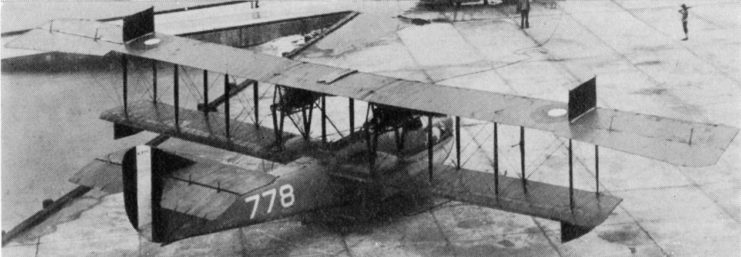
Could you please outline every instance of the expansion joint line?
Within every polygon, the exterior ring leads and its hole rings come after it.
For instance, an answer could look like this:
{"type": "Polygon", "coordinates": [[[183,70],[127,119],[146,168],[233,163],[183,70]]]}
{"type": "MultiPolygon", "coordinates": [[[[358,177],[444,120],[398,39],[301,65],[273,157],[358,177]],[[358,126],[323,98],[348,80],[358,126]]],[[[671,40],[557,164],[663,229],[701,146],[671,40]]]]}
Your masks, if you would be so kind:
{"type": "Polygon", "coordinates": [[[245,242],[247,239],[244,234],[243,231],[244,228],[239,228],[235,230],[239,233],[239,240],[241,248],[241,255],[245,257],[250,256],[248,251],[243,242],[245,242]]]}
{"type": "MultiPolygon", "coordinates": [[[[616,49],[601,38],[593,31],[581,22],[579,21],[572,15],[562,8],[561,11],[568,15],[580,26],[586,31],[590,34],[596,39],[600,41],[603,45],[609,48],[616,55],[621,59],[632,66],[636,70],[646,77],[654,86],[660,88],[664,88],[660,82],[655,78],[649,74],[644,70],[638,67],[630,61],[627,56],[616,49]]],[[[679,102],[683,102],[680,98],[673,94],[665,94],[670,98],[679,102]]],[[[609,108],[611,106],[608,104],[604,104],[604,106],[609,108]]],[[[706,122],[707,120],[706,116],[702,116],[706,122]]],[[[605,100],[599,100],[603,103],[605,103],[605,100]]],[[[536,40],[534,38],[530,37],[532,40],[536,40]]],[[[565,64],[561,64],[562,66],[565,64]]]]}
{"type": "Polygon", "coordinates": [[[706,197],[712,202],[725,214],[732,220],[733,220],[738,223],[741,223],[741,220],[740,220],[734,216],[732,211],[728,210],[724,207],[714,198],[713,198],[709,192],[700,186],[700,184],[694,179],[686,174],[681,168],[677,167],[676,170],[691,183],[689,185],[699,190],[706,197]]]}
{"type": "MultiPolygon", "coordinates": [[[[648,230],[646,230],[636,218],[622,205],[617,206],[622,209],[630,218],[637,227],[646,235],[661,252],[665,256],[672,256],[667,253],[665,249],[652,237],[648,230]]],[[[594,176],[590,168],[579,158],[575,158],[578,163],[584,168],[584,170],[594,176]]],[[[613,192],[607,187],[601,183],[602,193],[608,193],[613,192]]]]}
{"type": "MultiPolygon", "coordinates": [[[[679,45],[688,52],[694,56],[698,59],[701,60],[710,66],[726,78],[734,82],[737,87],[741,87],[741,82],[731,76],[726,72],[721,69],[716,65],[710,61],[706,59],[701,57],[695,52],[683,44],[679,44],[675,41],[671,41],[676,45],[679,45]]],[[[654,26],[642,19],[626,8],[622,5],[618,3],[614,0],[609,0],[614,4],[626,12],[632,17],[642,23],[653,30],[659,33],[667,38],[670,38],[667,34],[658,29],[654,26]]]]}
{"type": "MultiPolygon", "coordinates": [[[[343,233],[340,234],[344,250],[345,253],[346,251],[347,256],[352,257],[354,257],[350,248],[348,244],[347,243],[347,239],[346,237],[347,235],[343,233]]],[[[340,251],[340,252],[334,255],[335,257],[344,251],[340,251]]]]}
{"type": "Polygon", "coordinates": [[[428,72],[420,63],[414,56],[409,49],[409,46],[406,44],[404,42],[398,34],[399,33],[394,33],[395,37],[399,40],[404,47],[404,48],[407,52],[414,63],[418,68],[420,70],[423,72],[428,81],[427,82],[433,83],[434,81],[428,72]]]}
{"type": "Polygon", "coordinates": [[[559,257],[563,257],[564,255],[553,241],[548,235],[546,230],[543,225],[539,222],[537,220],[535,217],[531,216],[532,221],[533,221],[546,239],[550,245],[558,255],[559,257]]]}
{"type": "MultiPolygon", "coordinates": [[[[444,239],[447,247],[452,247],[452,244],[449,238],[445,233],[440,223],[432,210],[429,211],[429,212],[433,219],[433,220],[444,239]]],[[[457,256],[457,255],[454,250],[453,252],[453,256],[457,256]]]]}

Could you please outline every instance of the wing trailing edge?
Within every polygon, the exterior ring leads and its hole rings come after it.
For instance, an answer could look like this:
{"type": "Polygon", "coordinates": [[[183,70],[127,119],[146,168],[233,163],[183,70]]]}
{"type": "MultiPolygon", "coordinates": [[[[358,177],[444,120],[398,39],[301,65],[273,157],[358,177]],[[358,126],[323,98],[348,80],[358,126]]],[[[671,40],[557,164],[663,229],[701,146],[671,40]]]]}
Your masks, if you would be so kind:
{"type": "Polygon", "coordinates": [[[610,195],[574,189],[574,206],[570,205],[569,188],[530,180],[523,186],[522,179],[504,176],[499,176],[499,189],[497,194],[495,187],[493,174],[463,169],[458,170],[454,167],[442,165],[435,168],[435,174],[432,184],[432,191],[436,196],[515,213],[522,214],[559,221],[562,225],[562,241],[569,241],[587,233],[607,219],[622,199],[610,195]]]}
{"type": "MultiPolygon", "coordinates": [[[[134,40],[128,44],[121,43],[121,26],[85,21],[54,21],[55,27],[48,30],[40,27],[9,43],[8,47],[50,51],[61,51],[101,55],[112,52],[202,69],[284,86],[392,106],[529,128],[553,133],[559,136],[682,166],[698,167],[712,165],[717,161],[738,132],[737,128],[722,125],[694,122],[596,107],[593,87],[571,91],[581,100],[568,103],[470,89],[450,87],[389,77],[346,69],[299,61],[257,53],[242,49],[157,33],[145,38],[157,38],[158,45],[147,47],[145,40],[134,40]],[[553,115],[562,111],[569,114],[553,115]]],[[[593,76],[584,82],[595,83],[593,76]]]]}

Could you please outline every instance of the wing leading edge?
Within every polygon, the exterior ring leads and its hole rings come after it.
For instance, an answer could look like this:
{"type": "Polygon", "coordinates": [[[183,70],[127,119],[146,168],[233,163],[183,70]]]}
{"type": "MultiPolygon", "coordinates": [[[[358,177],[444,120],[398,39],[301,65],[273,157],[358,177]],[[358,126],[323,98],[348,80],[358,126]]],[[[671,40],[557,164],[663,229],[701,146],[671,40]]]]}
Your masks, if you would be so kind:
{"type": "Polygon", "coordinates": [[[393,78],[336,67],[293,60],[257,53],[247,50],[158,33],[124,44],[114,38],[121,35],[121,27],[89,21],[64,20],[54,22],[52,26],[36,29],[8,43],[7,47],[52,51],[60,51],[100,55],[104,52],[113,52],[187,66],[252,79],[259,81],[381,104],[523,127],[545,131],[564,137],[678,165],[698,167],[712,165],[717,161],[738,132],[737,128],[721,125],[693,122],[602,108],[597,107],[572,123],[566,115],[551,117],[549,111],[560,109],[568,110],[568,103],[462,88],[456,88],[408,80],[393,78]],[[145,45],[144,40],[157,37],[160,42],[155,46],[145,45]],[[332,81],[326,81],[334,74],[345,75],[332,81]]]}

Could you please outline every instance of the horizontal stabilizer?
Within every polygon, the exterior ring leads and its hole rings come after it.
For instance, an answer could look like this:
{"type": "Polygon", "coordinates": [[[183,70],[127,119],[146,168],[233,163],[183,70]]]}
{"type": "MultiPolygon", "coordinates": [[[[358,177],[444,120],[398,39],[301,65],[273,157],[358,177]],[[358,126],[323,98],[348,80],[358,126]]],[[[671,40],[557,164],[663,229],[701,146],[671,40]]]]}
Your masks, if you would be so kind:
{"type": "Polygon", "coordinates": [[[162,194],[159,207],[176,212],[189,215],[208,220],[214,220],[226,210],[241,195],[270,184],[275,181],[276,177],[260,171],[247,170],[236,166],[228,165],[216,161],[194,156],[164,151],[165,154],[188,160],[190,164],[167,171],[163,178],[162,194]]]}
{"type": "Polygon", "coordinates": [[[121,171],[121,164],[125,151],[117,151],[95,159],[80,170],[69,179],[70,182],[80,185],[96,188],[109,193],[118,193],[123,191],[121,171]]]}
{"type": "Polygon", "coordinates": [[[215,219],[225,211],[239,196],[229,192],[222,191],[212,188],[199,185],[190,184],[181,180],[165,179],[163,187],[163,191],[162,198],[160,202],[162,208],[174,211],[179,213],[186,214],[209,220],[215,219]]]}
{"type": "Polygon", "coordinates": [[[463,169],[457,170],[453,167],[442,165],[435,170],[432,190],[435,195],[453,200],[470,203],[510,212],[522,214],[559,221],[583,228],[592,228],[602,223],[623,199],[612,196],[574,189],[574,208],[570,207],[569,188],[535,181],[527,181],[527,191],[523,190],[522,180],[518,178],[499,176],[499,194],[496,194],[493,174],[486,173],[463,169]]]}
{"type": "Polygon", "coordinates": [[[173,171],[168,174],[168,178],[170,178],[192,184],[196,184],[219,191],[230,192],[237,195],[242,195],[262,186],[272,183],[277,177],[261,171],[256,171],[246,170],[237,166],[227,165],[217,161],[179,153],[178,156],[191,160],[193,164],[173,171]]]}
{"type": "Polygon", "coordinates": [[[121,27],[102,23],[94,24],[88,21],[77,21],[80,24],[65,25],[70,31],[36,29],[9,43],[8,47],[37,50],[80,52],[88,48],[97,53],[108,51],[202,69],[313,92],[322,94],[346,97],[363,101],[432,113],[437,113],[535,129],[553,133],[558,136],[605,147],[678,165],[698,167],[715,164],[738,132],[737,128],[719,125],[671,119],[656,116],[592,107],[597,99],[583,98],[584,108],[577,108],[574,114],[580,117],[572,122],[566,114],[569,109],[568,103],[470,89],[445,86],[389,77],[347,69],[287,59],[237,48],[158,33],[154,35],[161,42],[149,48],[128,47],[114,41],[100,40],[117,37],[120,42],[121,27]]]}
{"type": "MultiPolygon", "coordinates": [[[[194,156],[163,151],[165,154],[162,161],[168,163],[166,155],[189,160],[189,164],[168,171],[163,178],[163,184],[162,197],[160,203],[161,207],[176,212],[189,215],[208,220],[214,219],[228,208],[240,195],[269,184],[277,178],[261,171],[253,171],[211,160],[194,156]]],[[[109,193],[119,193],[123,191],[122,167],[123,157],[126,150],[111,153],[95,159],[84,167],[69,179],[74,184],[97,188],[109,193]]]]}

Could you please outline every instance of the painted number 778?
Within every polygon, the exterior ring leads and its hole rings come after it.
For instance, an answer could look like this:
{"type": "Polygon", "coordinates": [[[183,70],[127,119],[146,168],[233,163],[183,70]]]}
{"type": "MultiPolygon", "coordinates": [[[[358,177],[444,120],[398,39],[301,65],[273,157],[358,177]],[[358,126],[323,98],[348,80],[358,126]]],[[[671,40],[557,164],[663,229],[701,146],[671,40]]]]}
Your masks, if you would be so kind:
{"type": "Polygon", "coordinates": [[[250,216],[250,220],[255,217],[261,198],[270,198],[268,203],[267,214],[271,213],[276,199],[276,195],[277,193],[280,199],[280,203],[283,208],[287,208],[292,206],[295,201],[294,190],[291,184],[285,184],[281,186],[277,191],[275,187],[260,194],[256,194],[249,197],[245,198],[245,203],[254,202],[250,216]]]}

